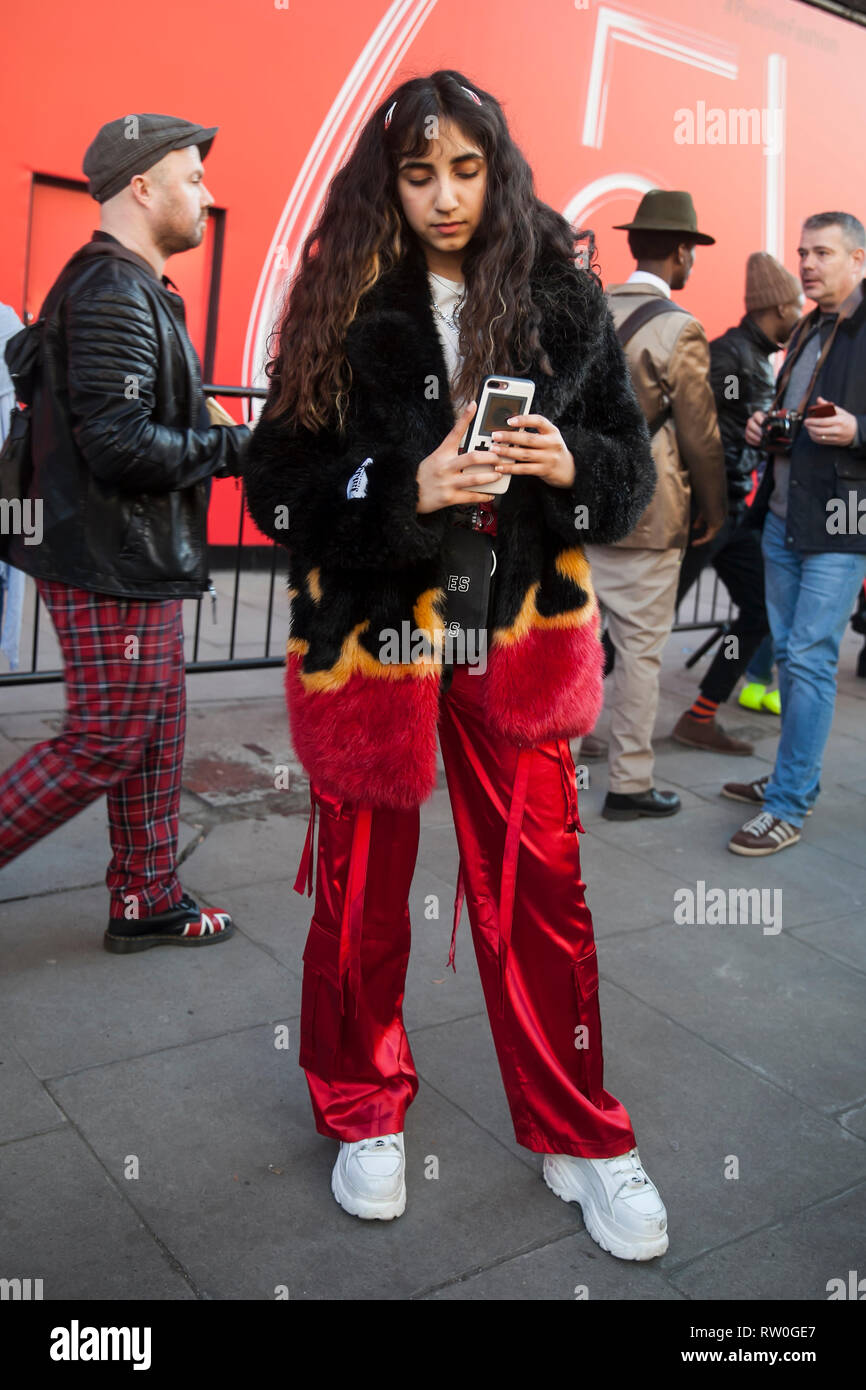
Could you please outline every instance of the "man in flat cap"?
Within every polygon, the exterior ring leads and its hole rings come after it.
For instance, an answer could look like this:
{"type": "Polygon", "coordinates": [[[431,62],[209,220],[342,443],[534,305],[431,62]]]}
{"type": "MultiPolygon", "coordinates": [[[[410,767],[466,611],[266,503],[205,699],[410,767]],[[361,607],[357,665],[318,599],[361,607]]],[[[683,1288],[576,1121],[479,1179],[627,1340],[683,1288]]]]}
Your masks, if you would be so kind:
{"type": "Polygon", "coordinates": [[[110,899],[105,948],[121,954],[163,944],[198,946],[225,940],[234,930],[228,913],[200,907],[184,892],[176,873],[178,814],[185,731],[185,685],[182,602],[208,589],[206,520],[211,478],[240,475],[250,432],[204,404],[198,359],[187,334],[183,302],[162,270],[168,257],[201,244],[213,198],[203,183],[203,160],[217,131],[164,115],[140,114],[115,119],[100,129],[83,159],[90,192],[101,206],[100,230],[69,260],[46,298],[39,321],[12,339],[7,354],[18,398],[31,406],[33,473],[29,494],[42,507],[41,543],[9,536],[4,559],[33,576],[54,624],[65,664],[67,712],[62,733],[32,748],[0,777],[0,868],[101,795],[106,793],[112,856],[106,878],[110,899]]]}

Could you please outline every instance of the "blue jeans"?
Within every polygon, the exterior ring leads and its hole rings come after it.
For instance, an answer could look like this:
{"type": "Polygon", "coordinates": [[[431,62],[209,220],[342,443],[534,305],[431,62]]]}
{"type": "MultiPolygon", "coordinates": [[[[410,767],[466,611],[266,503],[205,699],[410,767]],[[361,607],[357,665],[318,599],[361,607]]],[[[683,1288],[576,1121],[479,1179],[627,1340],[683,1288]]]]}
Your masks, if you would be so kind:
{"type": "Polygon", "coordinates": [[[765,597],[778,670],[781,705],[781,734],[774,770],[766,788],[764,809],[798,827],[818,795],[823,754],[832,723],[836,693],[836,673],[841,641],[866,571],[866,554],[809,552],[785,548],[785,523],[769,511],[764,524],[762,543],[765,566],[765,597]]]}

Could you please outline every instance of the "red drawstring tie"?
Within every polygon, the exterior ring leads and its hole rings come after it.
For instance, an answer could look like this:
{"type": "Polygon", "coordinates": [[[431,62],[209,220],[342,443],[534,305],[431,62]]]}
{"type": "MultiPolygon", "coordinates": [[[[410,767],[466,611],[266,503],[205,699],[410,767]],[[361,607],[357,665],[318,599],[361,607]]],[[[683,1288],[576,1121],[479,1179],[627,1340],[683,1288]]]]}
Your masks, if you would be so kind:
{"type": "MultiPolygon", "coordinates": [[[[500,981],[499,1010],[500,1016],[504,1014],[505,980],[512,929],[513,906],[518,856],[527,789],[532,749],[523,749],[519,752],[509,809],[500,882],[498,913],[499,943],[499,971],[500,981]]],[[[464,898],[464,881],[462,860],[458,872],[455,900],[453,928],[448,963],[456,973],[455,958],[456,936],[464,898]]],[[[467,741],[464,745],[467,756],[483,782],[488,783],[487,775],[473,748],[467,741]]]]}
{"type": "MultiPolygon", "coordinates": [[[[522,749],[519,754],[509,809],[500,883],[498,921],[499,925],[499,963],[500,985],[499,1012],[501,1017],[504,1011],[506,969],[511,940],[517,867],[532,749],[522,749]]],[[[568,741],[562,738],[556,742],[566,803],[565,831],[585,833],[579,817],[574,765],[568,741]]],[[[451,942],[448,963],[456,973],[455,956],[457,930],[462,910],[465,888],[462,859],[458,871],[451,942]]],[[[489,782],[470,744],[464,741],[465,752],[482,781],[489,782]]]]}
{"type": "Polygon", "coordinates": [[[315,835],[316,809],[316,801],[311,790],[311,811],[304,845],[297,875],[294,885],[294,890],[300,894],[304,892],[304,879],[307,879],[307,895],[311,896],[313,889],[313,843],[315,835]]]}
{"type": "Polygon", "coordinates": [[[345,978],[348,972],[348,987],[354,1002],[353,1014],[357,1018],[361,981],[360,957],[365,891],[372,823],[372,807],[357,809],[354,825],[346,892],[341,923],[339,958],[339,976],[341,983],[341,1013],[345,1013],[345,978]]]}
{"type": "MultiPolygon", "coordinates": [[[[353,1015],[357,1018],[361,981],[361,965],[360,961],[365,889],[372,824],[372,807],[357,809],[354,827],[341,924],[339,947],[340,1013],[345,1014],[346,983],[354,1001],[353,1015]]],[[[311,895],[313,890],[314,845],[317,801],[311,790],[311,811],[307,832],[294,888],[303,895],[305,879],[307,896],[311,895]]],[[[342,813],[342,802],[337,813],[342,813]]]]}

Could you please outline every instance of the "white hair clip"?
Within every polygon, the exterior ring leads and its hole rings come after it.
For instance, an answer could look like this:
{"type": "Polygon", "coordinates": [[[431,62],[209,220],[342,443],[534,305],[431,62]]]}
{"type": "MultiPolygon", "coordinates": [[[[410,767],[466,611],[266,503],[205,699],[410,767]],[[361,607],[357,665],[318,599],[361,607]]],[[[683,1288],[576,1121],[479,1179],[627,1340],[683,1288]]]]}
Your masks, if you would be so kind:
{"type": "Polygon", "coordinates": [[[467,87],[463,86],[462,88],[479,106],[482,105],[481,100],[476,93],[467,87]]]}
{"type": "Polygon", "coordinates": [[[384,120],[384,127],[387,131],[391,122],[393,112],[397,103],[396,104],[396,99],[391,105],[385,115],[384,120]]]}

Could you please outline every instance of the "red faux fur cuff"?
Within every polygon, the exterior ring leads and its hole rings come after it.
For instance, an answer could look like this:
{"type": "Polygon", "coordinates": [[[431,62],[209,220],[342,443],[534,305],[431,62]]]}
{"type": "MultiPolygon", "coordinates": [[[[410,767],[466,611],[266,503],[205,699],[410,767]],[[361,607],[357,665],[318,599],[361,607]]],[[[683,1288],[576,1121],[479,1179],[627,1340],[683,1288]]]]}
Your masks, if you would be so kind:
{"type": "Polygon", "coordinates": [[[434,792],[437,778],[436,751],[439,681],[434,678],[375,679],[354,674],[339,691],[306,692],[298,676],[299,654],[288,654],[285,686],[294,747],[300,760],[314,785],[346,801],[401,810],[416,808],[434,792]]]}
{"type": "Polygon", "coordinates": [[[593,729],[602,708],[604,653],[597,634],[597,621],[591,620],[579,628],[556,628],[534,629],[515,643],[492,647],[489,654],[484,686],[485,709],[491,726],[517,745],[530,746],[557,738],[573,738],[587,734],[593,729]]]}

